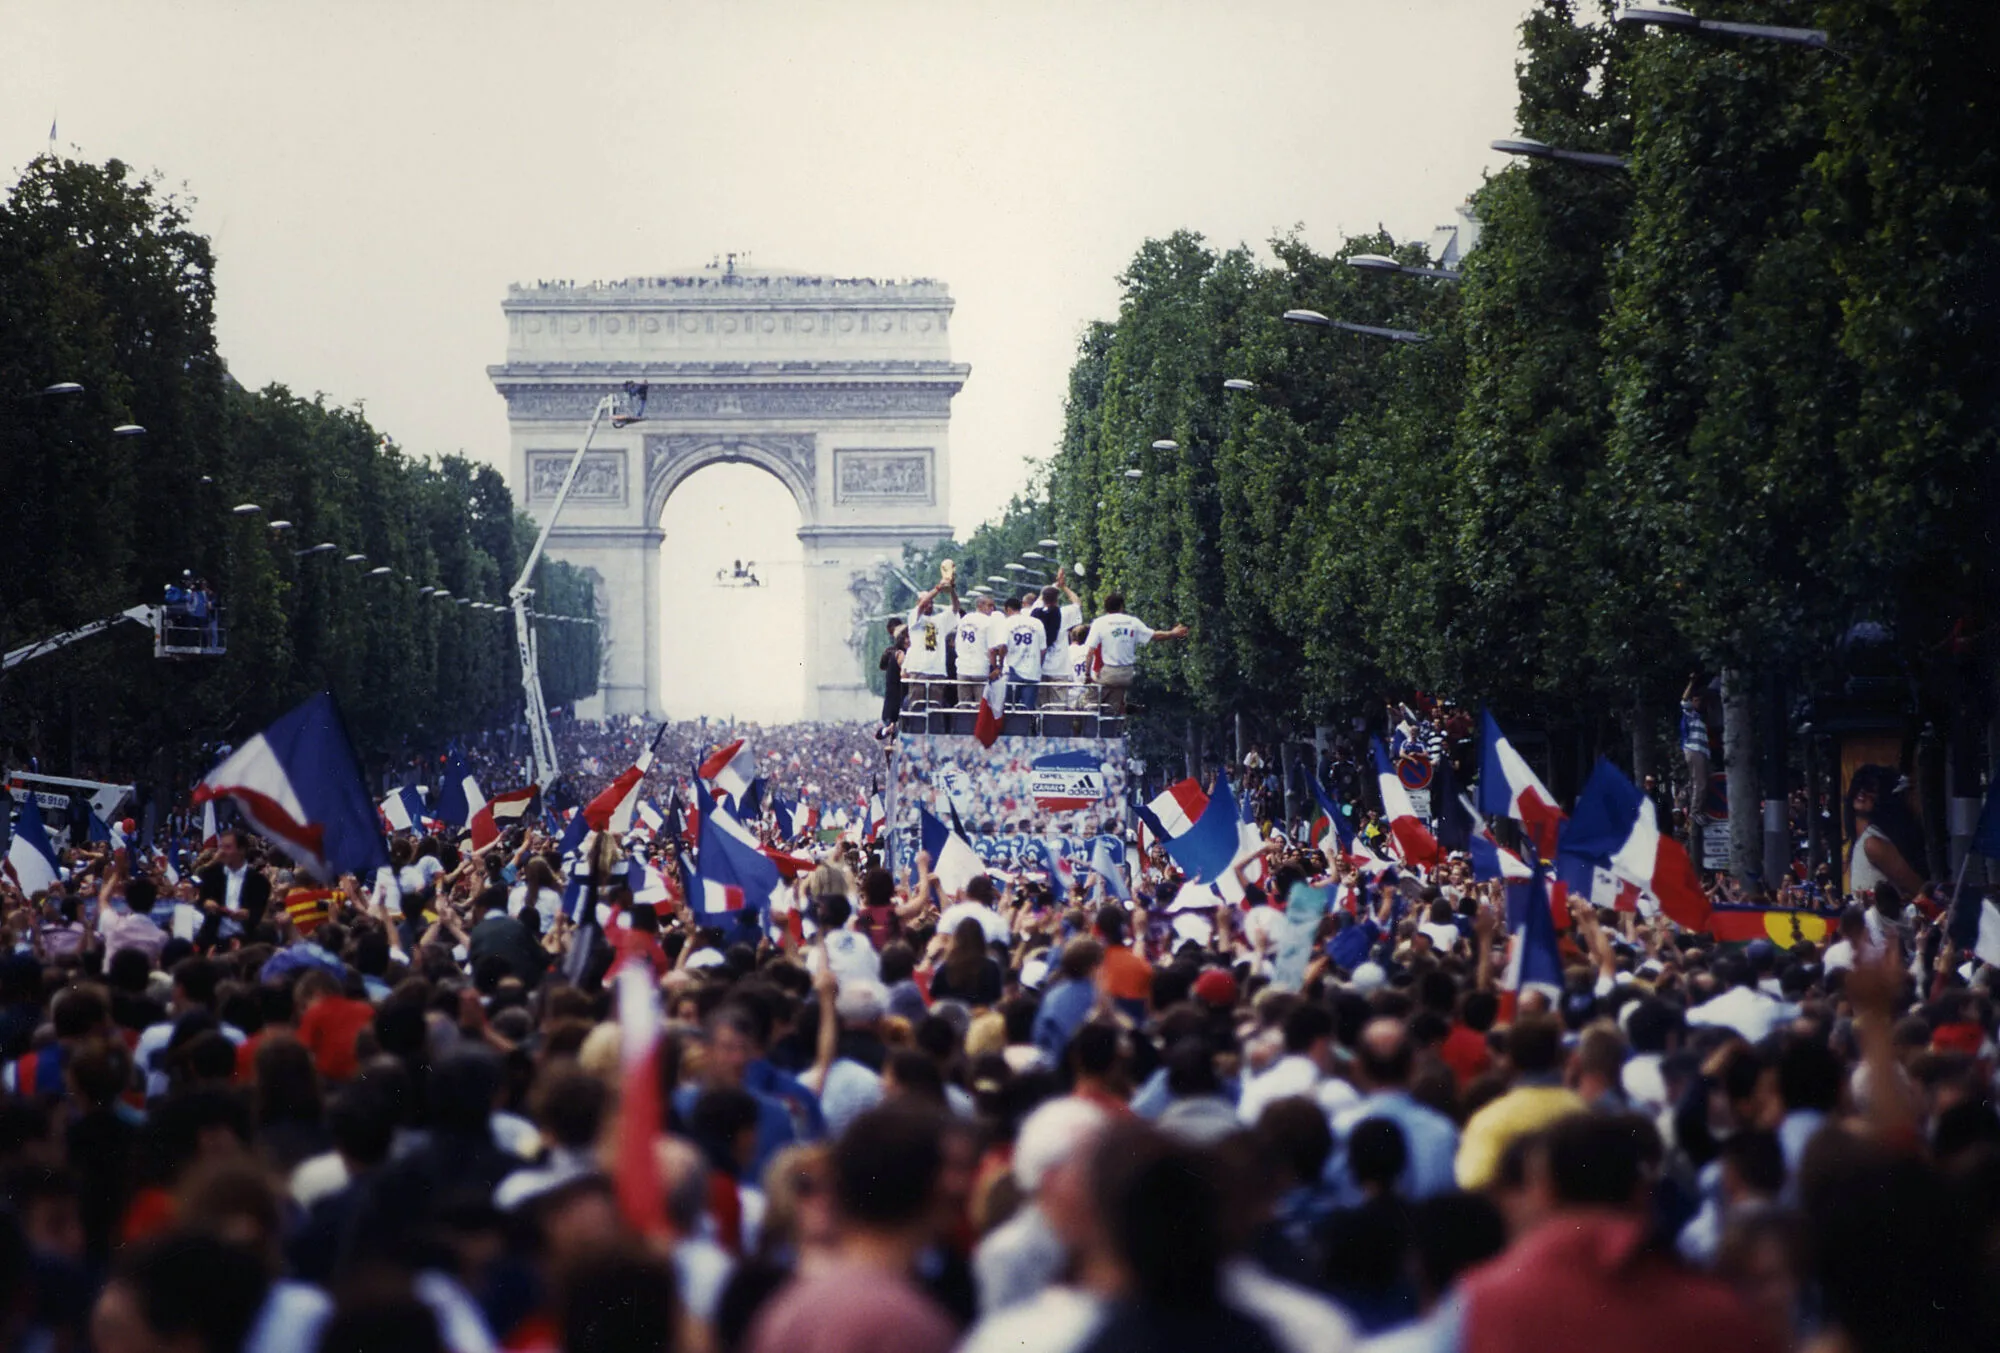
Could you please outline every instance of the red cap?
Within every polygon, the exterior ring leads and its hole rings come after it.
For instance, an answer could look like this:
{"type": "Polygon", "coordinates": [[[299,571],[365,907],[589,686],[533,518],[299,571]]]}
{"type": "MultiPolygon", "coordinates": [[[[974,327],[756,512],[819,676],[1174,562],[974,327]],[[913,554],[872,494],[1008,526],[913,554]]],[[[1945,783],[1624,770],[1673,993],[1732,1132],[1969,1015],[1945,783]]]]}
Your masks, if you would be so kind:
{"type": "Polygon", "coordinates": [[[1196,1000],[1213,1007],[1225,1009],[1234,1007],[1238,998],[1238,986],[1232,974],[1222,969],[1210,969],[1203,972],[1196,980],[1192,988],[1192,995],[1196,1000]]]}

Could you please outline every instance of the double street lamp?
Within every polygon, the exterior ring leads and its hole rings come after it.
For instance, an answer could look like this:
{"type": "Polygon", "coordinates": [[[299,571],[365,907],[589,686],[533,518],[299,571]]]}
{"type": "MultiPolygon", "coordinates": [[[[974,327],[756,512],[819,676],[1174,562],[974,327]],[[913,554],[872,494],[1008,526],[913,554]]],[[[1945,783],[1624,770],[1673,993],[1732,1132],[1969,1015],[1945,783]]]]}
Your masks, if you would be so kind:
{"type": "Polygon", "coordinates": [[[1361,324],[1333,319],[1320,312],[1308,309],[1293,309],[1285,311],[1282,318],[1288,322],[1336,329],[1402,343],[1421,343],[1429,341],[1429,336],[1416,331],[1361,324]]]}
{"type": "Polygon", "coordinates": [[[1627,169],[1630,164],[1626,157],[1606,153],[1582,151],[1556,147],[1532,138],[1505,138],[1490,142],[1492,149],[1513,155],[1579,165],[1592,168],[1627,169]]]}
{"type": "Polygon", "coordinates": [[[1824,50],[1831,50],[1830,36],[1823,30],[1796,27],[1703,19],[1677,5],[1629,5],[1614,16],[1617,23],[1646,27],[1656,27],[1675,31],[1705,33],[1754,38],[1824,50]]]}
{"type": "MultiPolygon", "coordinates": [[[[1397,274],[1457,282],[1460,278],[1455,270],[1406,265],[1387,255],[1373,254],[1360,254],[1351,256],[1346,260],[1349,266],[1364,271],[1385,274],[1397,274]]],[[[1225,388],[1235,388],[1236,383],[1225,381],[1225,388]]]]}

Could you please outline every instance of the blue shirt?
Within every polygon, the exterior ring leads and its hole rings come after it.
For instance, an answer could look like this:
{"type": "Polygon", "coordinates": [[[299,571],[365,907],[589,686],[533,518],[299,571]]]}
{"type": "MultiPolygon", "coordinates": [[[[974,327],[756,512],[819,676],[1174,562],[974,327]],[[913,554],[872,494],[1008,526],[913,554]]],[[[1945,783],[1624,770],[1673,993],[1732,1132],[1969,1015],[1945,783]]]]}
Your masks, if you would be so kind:
{"type": "Polygon", "coordinates": [[[1336,1190],[1343,1206],[1358,1206],[1366,1199],[1349,1175],[1346,1144],[1356,1126],[1367,1119],[1380,1118],[1394,1122],[1403,1133],[1408,1157],[1397,1191],[1413,1202],[1448,1192],[1456,1188],[1455,1163],[1459,1139],[1458,1129],[1449,1118],[1418,1102],[1402,1089],[1375,1092],[1332,1118],[1334,1145],[1322,1178],[1336,1190]]]}
{"type": "Polygon", "coordinates": [[[820,1101],[795,1078],[763,1058],[746,1064],[744,1075],[744,1087],[760,1097],[775,1099],[784,1105],[793,1116],[800,1141],[818,1141],[826,1135],[826,1124],[820,1101]]]}
{"type": "Polygon", "coordinates": [[[1034,1043],[1056,1064],[1060,1065],[1068,1043],[1087,1018],[1096,1001],[1096,992],[1092,983],[1086,980],[1062,982],[1051,988],[1037,1011],[1032,1033],[1034,1043]]]}

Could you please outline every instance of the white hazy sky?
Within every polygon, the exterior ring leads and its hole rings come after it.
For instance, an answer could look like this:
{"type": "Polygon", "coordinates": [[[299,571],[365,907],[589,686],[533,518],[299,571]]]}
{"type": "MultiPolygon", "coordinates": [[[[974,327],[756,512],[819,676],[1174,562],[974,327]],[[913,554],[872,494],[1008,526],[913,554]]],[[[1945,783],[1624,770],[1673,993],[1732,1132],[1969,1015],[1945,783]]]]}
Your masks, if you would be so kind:
{"type": "MultiPolygon", "coordinates": [[[[851,275],[938,277],[952,286],[954,355],[974,368],[953,415],[952,518],[963,533],[996,510],[1058,437],[1065,378],[1083,324],[1116,313],[1118,273],[1144,238],[1187,226],[1219,245],[1262,241],[1297,223],[1320,249],[1380,224],[1402,237],[1427,233],[1501,160],[1486,145],[1511,131],[1516,28],[1529,0],[1238,0],[1234,3],[937,3],[933,0],[762,3],[332,0],[307,5],[211,0],[0,0],[0,163],[11,177],[45,146],[53,117],[64,153],[125,160],[186,188],[218,253],[220,343],[238,378],[358,402],[406,447],[498,460],[506,447],[504,409],[483,371],[505,355],[500,299],[510,280],[631,276],[691,268],[726,250],[749,251],[752,264],[851,275]]],[[[691,579],[737,558],[797,558],[789,499],[719,467],[693,481],[667,513],[691,579]]],[[[768,630],[776,597],[670,585],[670,630],[721,632],[742,652],[768,630]]],[[[801,690],[781,639],[766,681],[690,690],[670,711],[761,715],[795,713],[801,690]]]]}

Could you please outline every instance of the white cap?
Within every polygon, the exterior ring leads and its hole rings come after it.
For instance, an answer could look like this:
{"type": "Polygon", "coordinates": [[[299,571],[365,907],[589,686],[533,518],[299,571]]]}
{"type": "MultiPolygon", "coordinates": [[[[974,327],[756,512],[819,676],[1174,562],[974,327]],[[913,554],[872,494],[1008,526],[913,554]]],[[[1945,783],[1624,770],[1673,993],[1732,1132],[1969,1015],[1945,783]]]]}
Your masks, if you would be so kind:
{"type": "Polygon", "coordinates": [[[1371,994],[1387,983],[1387,973],[1378,962],[1368,961],[1358,966],[1351,976],[1350,985],[1364,996],[1371,994]]]}
{"type": "Polygon", "coordinates": [[[1086,1100],[1068,1096],[1045,1102],[1028,1115],[1017,1134],[1011,1169],[1024,1194],[1035,1194],[1049,1171],[1063,1163],[1087,1144],[1108,1123],[1105,1110],[1086,1100]]]}

